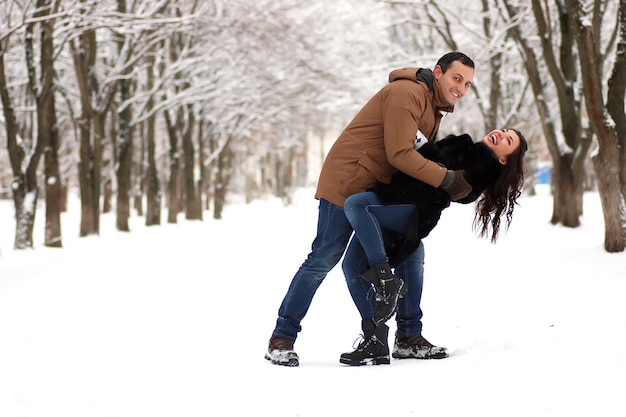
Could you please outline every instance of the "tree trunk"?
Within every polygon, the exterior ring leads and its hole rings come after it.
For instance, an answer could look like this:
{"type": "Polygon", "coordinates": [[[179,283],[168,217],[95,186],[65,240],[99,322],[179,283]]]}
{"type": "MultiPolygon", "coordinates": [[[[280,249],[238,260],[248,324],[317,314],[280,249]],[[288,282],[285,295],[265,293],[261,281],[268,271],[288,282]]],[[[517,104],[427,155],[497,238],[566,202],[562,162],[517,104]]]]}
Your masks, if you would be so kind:
{"type": "MultiPolygon", "coordinates": [[[[206,173],[204,181],[206,205],[206,210],[210,210],[213,199],[215,168],[216,163],[214,159],[211,159],[207,161],[206,173]]],[[[208,151],[209,155],[213,155],[213,154],[217,148],[217,139],[214,133],[213,126],[209,123],[207,127],[208,133],[208,151]]]]}
{"type": "Polygon", "coordinates": [[[214,201],[214,205],[213,219],[221,219],[224,206],[225,206],[228,183],[232,157],[229,144],[227,143],[217,157],[217,168],[215,174],[214,201]]]}
{"type": "Polygon", "coordinates": [[[607,252],[612,253],[623,252],[626,247],[626,234],[624,230],[624,214],[626,210],[624,206],[624,200],[621,193],[620,184],[616,179],[620,175],[619,162],[619,155],[615,152],[607,151],[605,147],[592,158],[597,175],[598,190],[600,195],[603,211],[603,215],[605,226],[605,232],[604,247],[607,252]]]}
{"type": "MultiPolygon", "coordinates": [[[[14,249],[25,249],[33,247],[33,232],[38,192],[36,172],[43,152],[43,144],[37,136],[30,152],[30,156],[25,167],[24,165],[25,157],[27,153],[22,141],[18,141],[18,124],[15,116],[13,103],[9,94],[4,63],[5,47],[9,42],[9,37],[0,41],[0,98],[4,115],[8,152],[13,174],[13,179],[11,187],[15,210],[16,230],[14,242],[14,249]]],[[[26,41],[25,45],[26,53],[34,53],[32,42],[26,41]]],[[[33,28],[30,26],[25,30],[32,35],[33,28]]],[[[31,65],[32,61],[26,64],[31,65]]]]}
{"type": "MultiPolygon", "coordinates": [[[[36,104],[37,112],[38,133],[32,148],[29,152],[23,150],[17,152],[17,159],[24,158],[27,153],[32,153],[23,178],[25,187],[16,191],[24,194],[16,197],[16,241],[15,247],[18,249],[34,247],[32,236],[38,195],[37,180],[37,165],[47,146],[47,151],[45,172],[46,176],[46,187],[50,195],[45,197],[51,204],[46,206],[45,246],[61,246],[60,223],[60,183],[57,157],[58,140],[54,99],[53,42],[52,38],[53,21],[46,19],[46,14],[54,14],[56,10],[50,7],[50,1],[39,0],[33,17],[37,18],[26,25],[25,31],[26,35],[24,39],[27,73],[29,81],[28,85],[36,104]],[[39,44],[41,72],[39,81],[36,74],[34,38],[35,20],[39,23],[40,45],[39,44]]],[[[14,146],[20,147],[21,145],[9,143],[10,154],[14,146]]],[[[55,8],[59,6],[55,2],[55,8]]]]}
{"type": "MultiPolygon", "coordinates": [[[[602,204],[605,226],[605,251],[610,252],[622,252],[626,247],[626,233],[625,228],[626,210],[620,180],[621,170],[618,134],[613,121],[608,119],[608,111],[604,103],[601,79],[602,75],[599,46],[601,42],[596,38],[592,27],[586,23],[589,19],[579,2],[572,0],[565,0],[566,7],[571,16],[573,27],[578,48],[586,110],[590,125],[598,140],[598,151],[592,160],[597,174],[598,187],[602,204]]],[[[625,7],[620,7],[622,13],[626,11],[625,7]]],[[[626,27],[621,26],[622,31],[626,31],[626,27]]],[[[626,71],[622,68],[616,71],[626,71]]],[[[622,38],[626,37],[622,32],[622,38]]]]}
{"type": "Polygon", "coordinates": [[[571,166],[567,162],[559,161],[559,163],[555,163],[552,175],[553,191],[553,212],[551,220],[551,224],[561,224],[567,227],[576,227],[580,226],[580,214],[582,213],[583,199],[583,183],[575,180],[571,170],[571,166]]]}
{"type": "Polygon", "coordinates": [[[195,125],[195,119],[193,113],[192,105],[188,105],[186,110],[187,112],[187,122],[185,130],[182,136],[184,159],[184,179],[185,201],[185,207],[186,219],[191,220],[196,220],[201,219],[201,200],[197,191],[196,193],[196,184],[194,172],[195,170],[195,151],[192,138],[193,129],[195,125]]]}
{"type": "Polygon", "coordinates": [[[112,211],[112,204],[111,204],[113,197],[113,190],[112,183],[110,179],[108,179],[104,182],[103,187],[103,207],[102,209],[103,213],[108,213],[112,211]]]}
{"type": "Polygon", "coordinates": [[[154,137],[149,144],[149,157],[146,176],[147,198],[147,204],[146,225],[161,225],[161,193],[155,156],[155,148],[154,137]]]}
{"type": "Polygon", "coordinates": [[[207,179],[206,175],[208,170],[206,170],[205,166],[205,162],[206,154],[205,156],[204,137],[204,131],[203,114],[201,109],[201,111],[199,119],[197,135],[198,147],[198,153],[199,159],[198,163],[199,169],[199,177],[197,185],[198,197],[198,201],[200,205],[200,210],[199,217],[202,221],[203,218],[203,195],[205,188],[206,190],[207,179]]]}
{"type": "Polygon", "coordinates": [[[620,0],[618,13],[620,30],[619,37],[615,53],[615,59],[612,73],[608,81],[607,104],[607,110],[614,122],[617,136],[620,153],[620,173],[621,191],[626,205],[626,116],[625,107],[626,85],[626,0],[620,0]]]}
{"type": "MultiPolygon", "coordinates": [[[[499,126],[498,111],[498,104],[500,101],[500,73],[502,65],[502,54],[498,52],[491,55],[490,60],[491,67],[490,76],[490,90],[488,103],[488,107],[483,110],[485,128],[485,132],[490,132],[495,126],[499,126]]],[[[489,14],[490,4],[488,0],[482,0],[483,22],[483,31],[488,40],[493,37],[493,31],[495,28],[489,14]]]]}
{"type": "Polygon", "coordinates": [[[140,140],[140,148],[137,163],[132,163],[131,172],[131,176],[134,181],[133,194],[132,192],[133,202],[133,206],[138,216],[143,216],[143,199],[146,177],[146,173],[144,168],[146,164],[146,156],[147,140],[145,132],[145,122],[139,124],[139,130],[138,137],[140,140]]]}
{"type": "Polygon", "coordinates": [[[293,186],[293,177],[294,147],[288,148],[284,152],[277,156],[276,165],[276,196],[280,198],[283,202],[283,204],[287,206],[291,204],[291,190],[293,186]]]}
{"type": "Polygon", "coordinates": [[[96,229],[99,234],[100,218],[100,197],[102,193],[102,212],[107,213],[111,211],[111,204],[112,194],[110,177],[107,175],[106,179],[103,183],[102,169],[109,164],[105,162],[103,155],[103,142],[105,137],[106,115],[108,110],[103,110],[95,114],[94,123],[94,139],[93,174],[92,193],[94,197],[92,203],[92,210],[94,214],[95,224],[96,229]],[[108,194],[104,193],[108,185],[109,190],[108,194]]]}
{"type": "Polygon", "coordinates": [[[91,128],[91,117],[83,111],[83,115],[79,121],[79,159],[78,163],[79,175],[79,183],[81,203],[81,217],[79,235],[81,237],[98,233],[94,216],[93,205],[94,203],[92,170],[93,164],[91,146],[91,136],[90,132],[91,128]]]}
{"type": "MultiPolygon", "coordinates": [[[[132,159],[132,142],[131,107],[128,105],[118,113],[118,129],[119,139],[116,143],[116,170],[117,188],[116,211],[116,226],[119,231],[129,231],[130,203],[132,159]]],[[[119,83],[120,91],[120,103],[124,103],[131,98],[131,75],[133,71],[133,66],[127,61],[124,69],[121,74],[121,79],[119,83]]],[[[127,40],[124,34],[118,33],[117,38],[118,51],[126,51],[125,44],[127,40]]],[[[126,0],[117,0],[117,11],[122,14],[126,13],[126,0]]],[[[120,58],[123,62],[129,59],[128,56],[120,58]]]]}
{"type": "Polygon", "coordinates": [[[73,40],[69,44],[74,64],[78,89],[79,89],[82,114],[78,122],[79,130],[79,159],[78,163],[79,173],[79,182],[81,201],[81,220],[79,233],[81,237],[99,233],[98,223],[99,211],[94,211],[94,199],[99,198],[99,194],[95,193],[94,186],[95,181],[94,172],[96,167],[95,152],[91,145],[92,139],[91,134],[92,130],[93,110],[91,99],[94,93],[93,78],[92,74],[95,70],[95,30],[83,32],[78,38],[78,47],[73,40]]]}
{"type": "MultiPolygon", "coordinates": [[[[129,231],[130,203],[132,156],[132,134],[130,105],[119,113],[119,139],[117,143],[118,152],[116,176],[117,182],[117,189],[116,210],[117,218],[116,225],[118,230],[123,231],[129,231]]],[[[121,102],[130,99],[130,79],[122,79],[120,83],[121,102]]]]}
{"type": "MultiPolygon", "coordinates": [[[[44,165],[46,198],[45,246],[52,247],[62,247],[61,228],[60,220],[62,199],[60,174],[58,157],[59,141],[59,135],[57,123],[55,101],[54,60],[53,33],[54,19],[45,19],[40,25],[41,48],[40,53],[41,79],[41,90],[37,100],[38,126],[38,134],[43,136],[41,140],[46,144],[44,152],[44,165]]],[[[53,10],[50,6],[51,0],[42,0],[37,6],[47,8],[48,13],[52,14],[53,10]]]]}
{"type": "MultiPolygon", "coordinates": [[[[46,214],[45,239],[45,246],[52,247],[62,247],[61,224],[62,194],[62,185],[60,175],[58,155],[59,143],[59,136],[57,124],[55,103],[54,96],[54,88],[51,88],[45,96],[43,97],[41,121],[39,128],[40,134],[44,134],[46,143],[44,154],[44,159],[46,214]]],[[[42,60],[42,70],[52,72],[52,64],[48,67],[44,66],[42,60]]]]}
{"type": "MultiPolygon", "coordinates": [[[[146,131],[145,140],[147,144],[147,165],[145,181],[147,201],[146,225],[160,225],[161,221],[161,199],[160,186],[157,169],[156,160],[155,128],[156,120],[156,115],[150,115],[146,122],[146,131]]],[[[154,55],[150,54],[147,58],[147,82],[146,87],[149,92],[154,88],[154,55]]],[[[148,100],[146,111],[150,113],[154,106],[154,101],[152,97],[148,100]]]]}
{"type": "MultiPolygon", "coordinates": [[[[541,42],[543,58],[553,85],[557,93],[559,105],[558,111],[561,117],[562,133],[567,145],[566,151],[559,144],[555,124],[546,98],[547,92],[546,83],[537,55],[531,45],[534,41],[529,40],[526,34],[516,25],[510,28],[511,35],[523,52],[526,69],[542,125],[544,135],[553,163],[554,173],[552,180],[554,195],[552,224],[561,224],[567,227],[579,227],[583,208],[582,202],[584,189],[583,185],[585,176],[584,164],[591,141],[584,137],[579,119],[580,100],[575,94],[576,71],[574,63],[573,36],[570,32],[568,16],[563,9],[558,9],[561,34],[561,45],[552,45],[554,38],[551,32],[553,27],[545,20],[551,10],[544,10],[539,0],[532,0],[531,4],[537,26],[538,38],[541,42]],[[560,48],[558,61],[553,51],[554,46],[560,48]]],[[[509,0],[502,1],[512,19],[519,17],[517,8],[509,0]]]]}
{"type": "Polygon", "coordinates": [[[177,186],[179,173],[179,160],[178,145],[177,130],[168,111],[164,111],[164,116],[167,128],[169,141],[169,170],[168,193],[168,223],[177,223],[177,216],[180,210],[180,203],[177,186]]]}

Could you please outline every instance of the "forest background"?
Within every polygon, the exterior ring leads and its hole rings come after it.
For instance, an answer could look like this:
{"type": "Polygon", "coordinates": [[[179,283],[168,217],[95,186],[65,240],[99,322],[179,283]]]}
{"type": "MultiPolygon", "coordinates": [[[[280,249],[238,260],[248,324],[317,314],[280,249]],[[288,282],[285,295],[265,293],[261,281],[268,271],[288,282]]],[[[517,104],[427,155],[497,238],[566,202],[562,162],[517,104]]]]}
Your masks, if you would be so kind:
{"type": "Polygon", "coordinates": [[[530,142],[526,191],[532,194],[537,171],[549,166],[553,198],[551,223],[574,228],[580,225],[585,190],[598,190],[602,204],[606,252],[623,252],[626,247],[626,0],[511,0],[425,1],[321,0],[303,3],[296,0],[222,1],[178,0],[57,0],[0,1],[0,198],[13,198],[15,210],[15,249],[34,248],[33,229],[37,204],[45,204],[45,246],[62,247],[61,216],[71,192],[81,198],[80,237],[100,234],[100,214],[115,210],[117,230],[130,232],[129,219],[133,210],[149,224],[176,223],[179,216],[200,221],[208,212],[217,220],[228,201],[278,196],[288,205],[295,189],[315,183],[321,162],[333,140],[370,96],[386,83],[389,70],[408,66],[433,67],[438,57],[451,50],[465,51],[476,62],[476,76],[470,93],[443,121],[440,134],[467,132],[477,138],[496,127],[517,127],[530,142]]]}

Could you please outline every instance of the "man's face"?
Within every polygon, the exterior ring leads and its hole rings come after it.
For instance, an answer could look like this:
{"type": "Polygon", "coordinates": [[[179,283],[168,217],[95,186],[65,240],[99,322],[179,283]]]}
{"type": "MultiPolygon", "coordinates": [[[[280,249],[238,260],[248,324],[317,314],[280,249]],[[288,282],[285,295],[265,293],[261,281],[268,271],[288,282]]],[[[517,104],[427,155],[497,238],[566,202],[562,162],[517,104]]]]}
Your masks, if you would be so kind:
{"type": "Polygon", "coordinates": [[[461,63],[460,61],[454,61],[448,68],[444,74],[440,66],[435,66],[433,73],[443,96],[449,105],[454,105],[463,97],[464,97],[471,85],[474,77],[474,69],[461,63]]]}

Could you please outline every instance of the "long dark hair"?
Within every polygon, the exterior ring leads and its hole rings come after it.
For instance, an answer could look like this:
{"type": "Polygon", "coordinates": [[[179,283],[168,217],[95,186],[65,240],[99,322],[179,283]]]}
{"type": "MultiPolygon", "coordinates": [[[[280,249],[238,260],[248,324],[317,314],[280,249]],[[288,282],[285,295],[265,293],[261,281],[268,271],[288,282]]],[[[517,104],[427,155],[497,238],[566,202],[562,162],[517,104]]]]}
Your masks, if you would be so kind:
{"type": "Polygon", "coordinates": [[[490,237],[491,243],[496,243],[500,228],[501,218],[504,214],[506,218],[506,228],[508,229],[512,221],[513,212],[518,199],[521,195],[521,192],[524,180],[524,171],[523,160],[528,147],[526,139],[518,130],[512,129],[520,138],[520,145],[517,150],[510,155],[506,165],[503,165],[501,173],[497,181],[489,186],[482,195],[476,206],[476,210],[473,227],[479,232],[479,237],[490,237]],[[491,232],[490,236],[488,235],[491,228],[491,232]]]}

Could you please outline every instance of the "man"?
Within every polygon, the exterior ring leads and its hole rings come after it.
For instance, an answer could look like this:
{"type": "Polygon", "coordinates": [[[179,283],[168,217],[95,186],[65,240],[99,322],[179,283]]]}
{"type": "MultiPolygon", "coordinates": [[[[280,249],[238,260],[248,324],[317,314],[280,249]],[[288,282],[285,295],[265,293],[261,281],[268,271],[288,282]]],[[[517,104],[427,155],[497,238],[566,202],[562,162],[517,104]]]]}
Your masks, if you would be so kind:
{"type": "MultiPolygon", "coordinates": [[[[455,200],[465,197],[472,190],[461,174],[422,157],[413,147],[417,137],[435,141],[443,112],[452,112],[455,104],[466,94],[474,78],[474,62],[461,52],[450,52],[440,58],[432,71],[428,69],[408,68],[393,71],[389,77],[389,83],[370,99],[341,134],[329,152],[322,168],[315,197],[320,200],[317,234],[310,253],[295,275],[279,309],[277,322],[271,337],[265,358],[278,365],[298,366],[299,358],[293,347],[303,319],[319,286],[327,274],[341,259],[352,233],[352,229],[343,212],[343,203],[348,196],[369,189],[377,182],[389,183],[394,173],[399,170],[434,187],[442,187],[455,200]]],[[[394,347],[394,358],[426,358],[447,356],[446,348],[437,348],[421,337],[421,314],[420,303],[423,275],[423,248],[421,247],[395,272],[407,280],[408,292],[400,304],[403,313],[398,312],[399,331],[396,343],[401,343],[398,356],[394,347]]],[[[390,283],[398,290],[403,284],[396,279],[390,283]]],[[[361,305],[357,301],[357,309],[370,308],[361,305]]]]}

